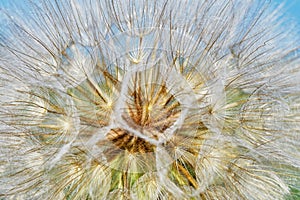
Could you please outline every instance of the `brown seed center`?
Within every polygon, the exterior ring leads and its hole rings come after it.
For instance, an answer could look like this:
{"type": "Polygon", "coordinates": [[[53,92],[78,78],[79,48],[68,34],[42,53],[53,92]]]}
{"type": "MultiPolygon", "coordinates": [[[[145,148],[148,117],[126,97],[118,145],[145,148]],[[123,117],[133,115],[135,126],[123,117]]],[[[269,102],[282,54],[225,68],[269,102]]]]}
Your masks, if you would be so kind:
{"type": "MultiPolygon", "coordinates": [[[[130,127],[149,138],[157,140],[163,135],[165,130],[172,126],[176,121],[180,114],[180,103],[176,100],[174,96],[169,93],[164,85],[150,84],[142,87],[134,88],[130,91],[129,96],[126,102],[126,107],[125,111],[121,116],[130,127]]],[[[154,145],[145,140],[134,135],[128,131],[119,128],[117,129],[112,129],[107,136],[107,139],[114,143],[118,148],[126,150],[132,153],[141,152],[151,152],[155,149],[154,145]]]]}

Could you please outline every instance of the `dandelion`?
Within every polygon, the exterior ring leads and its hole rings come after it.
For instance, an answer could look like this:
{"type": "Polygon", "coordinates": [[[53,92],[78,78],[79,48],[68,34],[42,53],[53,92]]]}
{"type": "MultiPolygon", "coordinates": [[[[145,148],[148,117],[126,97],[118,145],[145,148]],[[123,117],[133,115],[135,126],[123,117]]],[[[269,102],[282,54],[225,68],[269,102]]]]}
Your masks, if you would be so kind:
{"type": "Polygon", "coordinates": [[[0,199],[208,199],[299,199],[300,183],[300,142],[299,111],[300,99],[299,78],[300,74],[297,38],[288,30],[281,29],[283,22],[278,9],[274,9],[268,1],[248,0],[217,1],[177,0],[88,1],[78,0],[57,1],[46,0],[37,2],[27,1],[28,10],[19,8],[18,15],[4,10],[6,18],[0,37],[0,105],[0,199]]]}

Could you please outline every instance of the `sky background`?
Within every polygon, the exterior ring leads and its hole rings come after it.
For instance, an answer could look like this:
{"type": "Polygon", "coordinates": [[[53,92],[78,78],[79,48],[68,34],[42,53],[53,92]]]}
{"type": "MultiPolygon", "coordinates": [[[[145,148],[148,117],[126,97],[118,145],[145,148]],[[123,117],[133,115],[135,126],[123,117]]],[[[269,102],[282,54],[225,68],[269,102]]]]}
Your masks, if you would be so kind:
{"type": "Polygon", "coordinates": [[[285,7],[286,11],[284,14],[291,18],[292,18],[296,21],[299,26],[300,24],[300,0],[272,0],[274,3],[275,4],[285,3],[285,7]]]}
{"type": "MultiPolygon", "coordinates": [[[[300,23],[300,0],[270,0],[275,4],[285,3],[285,8],[286,6],[287,12],[284,14],[290,15],[290,17],[291,17],[298,21],[299,25],[300,23]]],[[[23,0],[0,0],[0,5],[5,5],[9,2],[18,2],[18,4],[22,4],[23,0]]]]}
{"type": "MultiPolygon", "coordinates": [[[[277,5],[282,4],[280,3],[285,3],[285,10],[284,15],[291,19],[293,19],[297,24],[300,28],[300,0],[271,0],[272,4],[277,5]]],[[[18,5],[22,4],[23,0],[0,0],[0,7],[8,7],[8,2],[17,2],[17,5],[20,4],[18,5]]],[[[1,19],[1,13],[0,15],[0,21],[1,19]]]]}

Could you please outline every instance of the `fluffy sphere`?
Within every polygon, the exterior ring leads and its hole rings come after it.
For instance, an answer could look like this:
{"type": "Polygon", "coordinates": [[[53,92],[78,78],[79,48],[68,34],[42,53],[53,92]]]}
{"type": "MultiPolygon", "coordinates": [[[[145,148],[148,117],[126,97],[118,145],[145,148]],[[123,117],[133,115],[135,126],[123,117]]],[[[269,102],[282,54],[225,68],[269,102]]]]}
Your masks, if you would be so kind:
{"type": "Polygon", "coordinates": [[[18,12],[3,11],[4,17],[0,39],[0,199],[157,199],[201,199],[205,200],[240,199],[258,200],[299,198],[300,184],[300,110],[300,59],[297,46],[297,36],[283,26],[280,10],[273,8],[269,1],[251,0],[220,0],[216,1],[182,0],[134,0],[126,1],[43,0],[39,1],[26,1],[24,9],[18,8],[18,12]]]}

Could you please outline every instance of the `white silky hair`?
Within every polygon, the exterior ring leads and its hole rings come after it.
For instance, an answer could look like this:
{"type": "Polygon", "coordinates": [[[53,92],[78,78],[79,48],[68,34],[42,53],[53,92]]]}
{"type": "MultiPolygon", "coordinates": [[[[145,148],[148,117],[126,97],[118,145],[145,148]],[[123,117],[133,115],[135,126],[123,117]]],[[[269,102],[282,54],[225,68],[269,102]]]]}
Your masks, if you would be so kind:
{"type": "Polygon", "coordinates": [[[2,8],[1,13],[5,16],[0,35],[0,182],[0,199],[119,199],[284,199],[294,195],[295,191],[300,191],[300,95],[299,78],[300,74],[299,39],[291,24],[286,29],[286,19],[281,16],[281,8],[273,6],[272,2],[265,0],[215,0],[209,1],[187,0],[120,0],[116,1],[78,0],[48,0],[34,1],[28,0],[25,7],[15,4],[17,13],[2,8]]]}

